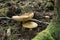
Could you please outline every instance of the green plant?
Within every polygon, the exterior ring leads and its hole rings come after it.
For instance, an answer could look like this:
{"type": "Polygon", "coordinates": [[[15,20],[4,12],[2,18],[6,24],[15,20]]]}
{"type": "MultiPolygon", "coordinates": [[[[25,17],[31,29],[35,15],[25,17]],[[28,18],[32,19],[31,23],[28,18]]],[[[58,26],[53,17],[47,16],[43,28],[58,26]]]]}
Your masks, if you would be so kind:
{"type": "Polygon", "coordinates": [[[52,6],[53,8],[54,5],[50,2],[46,2],[48,3],[44,6],[47,8],[47,7],[51,7],[52,6]]]}

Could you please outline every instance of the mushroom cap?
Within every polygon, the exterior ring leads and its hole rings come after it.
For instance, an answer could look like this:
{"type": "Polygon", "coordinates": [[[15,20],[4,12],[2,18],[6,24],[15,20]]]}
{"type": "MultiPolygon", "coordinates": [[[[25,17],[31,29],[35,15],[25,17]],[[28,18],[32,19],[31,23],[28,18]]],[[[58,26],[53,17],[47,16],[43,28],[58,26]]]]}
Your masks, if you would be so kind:
{"type": "Polygon", "coordinates": [[[49,19],[51,17],[49,16],[44,16],[44,18],[49,19]]]}
{"type": "Polygon", "coordinates": [[[33,18],[34,14],[35,13],[26,13],[24,14],[20,15],[22,16],[12,16],[12,20],[13,19],[17,21],[24,21],[31,20],[33,18]]]}
{"type": "Polygon", "coordinates": [[[35,22],[25,22],[27,23],[23,23],[22,26],[25,28],[34,28],[38,27],[38,24],[35,22]]]}

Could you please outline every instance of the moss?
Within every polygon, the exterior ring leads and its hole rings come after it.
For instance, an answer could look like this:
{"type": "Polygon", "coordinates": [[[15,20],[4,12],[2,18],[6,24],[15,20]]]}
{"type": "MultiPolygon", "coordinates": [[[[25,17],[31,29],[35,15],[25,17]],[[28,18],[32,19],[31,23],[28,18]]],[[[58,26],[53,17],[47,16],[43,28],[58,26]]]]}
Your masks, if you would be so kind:
{"type": "Polygon", "coordinates": [[[51,32],[49,32],[45,30],[41,32],[34,38],[31,40],[54,40],[53,37],[52,38],[50,33],[51,32]]]}
{"type": "Polygon", "coordinates": [[[0,9],[0,16],[6,16],[6,14],[5,14],[8,10],[8,8],[4,8],[0,9]]]}
{"type": "Polygon", "coordinates": [[[53,6],[51,7],[55,6],[50,2],[47,2],[46,6],[44,7],[50,7],[53,6]]]}
{"type": "Polygon", "coordinates": [[[0,8],[0,12],[4,12],[8,9],[6,8],[2,8],[1,10],[0,8]]]}

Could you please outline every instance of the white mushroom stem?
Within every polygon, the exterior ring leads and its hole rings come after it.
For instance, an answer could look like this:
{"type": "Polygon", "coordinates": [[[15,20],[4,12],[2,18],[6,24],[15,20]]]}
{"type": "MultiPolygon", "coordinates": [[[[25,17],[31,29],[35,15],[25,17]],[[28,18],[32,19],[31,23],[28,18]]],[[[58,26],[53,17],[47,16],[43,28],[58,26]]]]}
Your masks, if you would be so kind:
{"type": "Polygon", "coordinates": [[[32,28],[30,28],[30,31],[32,31],[32,28]]]}

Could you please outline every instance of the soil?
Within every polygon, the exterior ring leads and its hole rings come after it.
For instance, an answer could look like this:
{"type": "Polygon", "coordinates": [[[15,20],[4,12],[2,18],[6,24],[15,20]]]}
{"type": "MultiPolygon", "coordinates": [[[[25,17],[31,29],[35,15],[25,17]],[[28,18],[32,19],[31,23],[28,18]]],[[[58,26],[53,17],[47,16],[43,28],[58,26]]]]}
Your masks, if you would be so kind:
{"type": "MultiPolygon", "coordinates": [[[[32,11],[34,12],[34,16],[33,19],[39,20],[39,21],[33,21],[35,22],[38,23],[38,27],[37,28],[34,28],[31,30],[27,28],[24,28],[22,27],[22,22],[18,22],[11,19],[7,19],[7,18],[1,18],[1,17],[3,17],[3,16],[0,16],[0,40],[30,40],[35,37],[39,32],[43,31],[44,29],[46,29],[47,25],[50,25],[48,23],[50,23],[52,21],[53,15],[54,13],[53,13],[53,9],[51,11],[50,8],[47,9],[47,8],[45,8],[45,5],[46,3],[43,4],[43,3],[37,3],[37,6],[36,5],[33,5],[34,7],[33,7],[34,8],[32,11]],[[7,36],[7,29],[11,28],[11,35],[10,36],[7,36]],[[49,18],[47,18],[45,16],[49,16],[49,18]],[[41,21],[40,23],[39,21],[41,21]],[[46,23],[47,22],[47,24],[46,23]],[[45,22],[45,23],[44,22],[45,22]]],[[[27,1],[24,0],[21,0],[21,2],[20,1],[16,2],[16,4],[12,2],[12,3],[10,2],[10,3],[7,3],[7,1],[6,0],[5,1],[2,1],[0,2],[2,4],[1,2],[3,2],[3,4],[6,3],[4,6],[1,7],[2,9],[3,7],[7,7],[9,10],[5,13],[6,16],[11,18],[13,15],[21,15],[22,13],[27,12],[26,10],[30,7],[26,8],[25,10],[21,8],[21,9],[19,9],[19,5],[21,4],[21,5],[26,5],[24,4],[24,1],[27,2],[27,1]],[[14,6],[16,6],[18,4],[18,8],[14,8],[14,6]],[[21,3],[21,2],[23,2],[21,3]]],[[[31,5],[32,6],[32,4],[34,1],[32,3],[29,3],[29,5],[28,6],[31,5]]],[[[28,10],[28,12],[30,11],[28,10]]],[[[9,2],[9,1],[8,1],[9,2]]]]}

